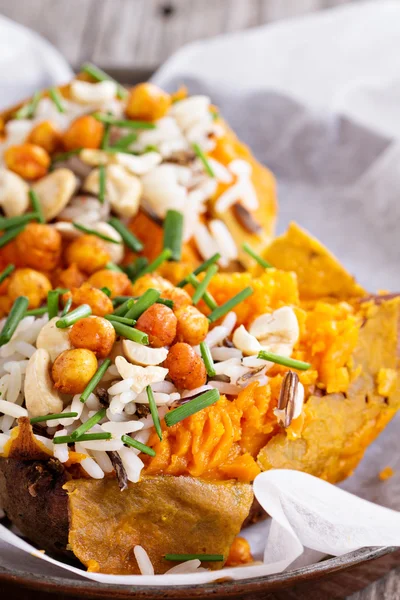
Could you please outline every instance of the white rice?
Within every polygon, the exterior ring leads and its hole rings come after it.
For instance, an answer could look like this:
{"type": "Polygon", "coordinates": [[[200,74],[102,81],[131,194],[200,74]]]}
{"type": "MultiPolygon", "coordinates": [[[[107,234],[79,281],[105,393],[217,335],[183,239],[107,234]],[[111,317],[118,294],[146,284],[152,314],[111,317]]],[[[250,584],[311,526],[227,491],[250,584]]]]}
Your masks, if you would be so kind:
{"type": "Polygon", "coordinates": [[[230,348],[222,346],[218,346],[211,349],[211,355],[214,361],[224,361],[229,360],[233,358],[237,358],[242,359],[242,351],[236,348],[230,348]]]}
{"type": "Polygon", "coordinates": [[[102,430],[110,433],[114,436],[120,436],[132,433],[143,429],[143,423],[137,421],[133,421],[121,422],[123,423],[107,422],[101,426],[102,430]]]}
{"type": "Polygon", "coordinates": [[[129,481],[136,483],[140,478],[140,473],[144,466],[144,464],[140,458],[136,454],[133,448],[129,448],[124,445],[118,452],[128,477],[129,481]]]}
{"type": "Polygon", "coordinates": [[[211,380],[209,383],[211,387],[219,390],[221,394],[232,395],[237,395],[244,389],[239,386],[231,384],[226,382],[216,381],[211,380]]]}
{"type": "Polygon", "coordinates": [[[197,572],[201,566],[201,561],[198,559],[192,559],[192,560],[182,562],[182,563],[178,564],[170,569],[165,573],[166,575],[171,574],[187,574],[197,572]]]}
{"type": "Polygon", "coordinates": [[[16,418],[25,417],[29,415],[27,409],[17,405],[11,402],[3,400],[0,400],[0,412],[6,415],[16,418]]]}
{"type": "Polygon", "coordinates": [[[114,469],[113,465],[108,455],[104,451],[92,450],[91,449],[91,454],[93,458],[97,463],[104,473],[112,473],[114,469]]]}
{"type": "Polygon", "coordinates": [[[136,545],[134,548],[134,554],[140,571],[142,575],[154,575],[154,568],[149,557],[147,553],[142,546],[136,545]]]}
{"type": "Polygon", "coordinates": [[[127,378],[112,385],[108,390],[109,395],[113,396],[125,392],[129,391],[134,383],[134,379],[132,378],[127,378]]]}
{"type": "Polygon", "coordinates": [[[207,391],[213,389],[211,385],[204,385],[191,390],[184,390],[181,395],[181,398],[184,399],[192,397],[207,391]]]}
{"type": "MultiPolygon", "coordinates": [[[[69,458],[69,454],[68,445],[66,444],[53,444],[54,448],[54,457],[58,459],[61,463],[63,463],[67,462],[69,458]]],[[[56,432],[54,436],[54,437],[58,437],[68,435],[66,429],[62,429],[62,430],[56,432]]]]}
{"type": "Polygon", "coordinates": [[[84,441],[80,442],[80,445],[87,450],[108,451],[117,451],[121,449],[123,445],[122,439],[110,439],[108,440],[98,440],[84,441]]]}
{"type": "Polygon", "coordinates": [[[0,433],[0,452],[3,452],[6,445],[10,438],[10,436],[3,433],[0,433]]]}

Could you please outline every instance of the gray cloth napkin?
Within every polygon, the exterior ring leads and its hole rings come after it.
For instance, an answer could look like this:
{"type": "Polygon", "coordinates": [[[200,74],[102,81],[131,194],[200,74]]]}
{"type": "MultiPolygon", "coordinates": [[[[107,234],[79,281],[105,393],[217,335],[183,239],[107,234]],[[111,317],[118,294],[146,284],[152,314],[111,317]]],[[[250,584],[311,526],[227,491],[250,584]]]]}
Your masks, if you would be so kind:
{"type": "MultiPolygon", "coordinates": [[[[400,145],[339,115],[315,112],[280,94],[265,91],[241,95],[239,86],[236,94],[224,91],[222,77],[220,87],[210,89],[207,80],[193,77],[184,79],[191,93],[210,95],[239,137],[250,146],[258,159],[272,170],[277,178],[280,210],[277,232],[283,232],[290,221],[294,220],[320,239],[345,265],[367,289],[374,291],[381,289],[400,289],[398,262],[400,255],[400,237],[398,229],[400,222],[400,145]]],[[[169,90],[177,89],[183,80],[178,76],[168,77],[168,62],[159,75],[155,74],[154,81],[169,90]]]]}

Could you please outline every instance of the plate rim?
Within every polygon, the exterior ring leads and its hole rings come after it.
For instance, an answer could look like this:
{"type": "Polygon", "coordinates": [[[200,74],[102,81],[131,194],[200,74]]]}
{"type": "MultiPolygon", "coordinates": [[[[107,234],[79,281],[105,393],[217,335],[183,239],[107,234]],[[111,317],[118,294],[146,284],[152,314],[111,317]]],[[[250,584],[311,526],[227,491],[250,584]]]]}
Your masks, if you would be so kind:
{"type": "Polygon", "coordinates": [[[398,550],[395,546],[362,548],[339,556],[326,559],[318,563],[278,574],[239,580],[230,580],[197,585],[173,586],[142,586],[103,584],[83,579],[73,579],[52,575],[35,575],[25,571],[11,570],[1,565],[0,556],[0,583],[17,584],[29,589],[75,595],[79,589],[79,596],[95,598],[105,598],[112,590],[113,598],[133,598],[147,600],[154,598],[177,599],[181,597],[187,597],[190,590],[190,598],[202,598],[212,594],[215,598],[237,594],[242,594],[246,595],[257,591],[272,590],[319,578],[323,576],[348,569],[369,561],[376,559],[398,550]]]}

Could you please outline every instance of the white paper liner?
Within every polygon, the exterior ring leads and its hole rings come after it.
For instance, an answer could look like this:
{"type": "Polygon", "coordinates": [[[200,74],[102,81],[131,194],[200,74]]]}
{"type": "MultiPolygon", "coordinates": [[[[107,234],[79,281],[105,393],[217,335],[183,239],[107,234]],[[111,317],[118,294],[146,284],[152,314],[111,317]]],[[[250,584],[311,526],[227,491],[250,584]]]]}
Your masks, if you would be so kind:
{"type": "MultiPolygon", "coordinates": [[[[253,546],[260,542],[260,535],[265,537],[264,564],[196,573],[146,576],[137,575],[123,576],[89,573],[63,563],[45,555],[4,527],[0,525],[0,539],[22,551],[75,574],[100,583],[149,586],[188,585],[209,583],[222,578],[243,579],[269,575],[283,571],[296,559],[302,555],[305,548],[320,552],[322,556],[327,554],[337,556],[367,546],[400,546],[400,513],[364,500],[326,482],[305,473],[289,470],[274,470],[260,474],[255,480],[254,491],[259,502],[271,516],[269,522],[253,529],[253,546]]],[[[252,527],[247,533],[251,539],[252,527]]]]}

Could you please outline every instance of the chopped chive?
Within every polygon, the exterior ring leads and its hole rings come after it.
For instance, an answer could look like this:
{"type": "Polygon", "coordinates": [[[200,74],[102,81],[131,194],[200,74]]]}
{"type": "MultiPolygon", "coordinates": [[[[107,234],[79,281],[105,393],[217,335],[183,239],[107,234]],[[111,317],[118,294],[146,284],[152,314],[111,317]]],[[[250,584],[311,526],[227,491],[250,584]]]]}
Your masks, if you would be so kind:
{"type": "Polygon", "coordinates": [[[56,290],[52,290],[48,292],[47,299],[47,310],[49,317],[49,321],[58,315],[59,305],[59,297],[60,293],[56,290]]]}
{"type": "Polygon", "coordinates": [[[150,411],[153,421],[156,432],[160,440],[162,440],[162,433],[159,415],[158,412],[154,396],[153,391],[149,384],[146,388],[150,411]]]}
{"type": "Polygon", "coordinates": [[[37,193],[32,189],[29,190],[29,195],[33,209],[36,214],[36,218],[37,218],[39,223],[43,224],[47,223],[46,222],[40,202],[37,193]]]}
{"type": "Polygon", "coordinates": [[[109,321],[111,322],[117,334],[127,339],[144,345],[148,345],[149,341],[148,339],[148,335],[136,329],[122,323],[117,322],[113,320],[109,321]]]}
{"type": "Polygon", "coordinates": [[[108,262],[105,266],[104,268],[111,271],[120,272],[124,272],[123,269],[114,263],[110,262],[108,262]]]}
{"type": "Polygon", "coordinates": [[[128,311],[125,315],[126,318],[134,319],[138,319],[142,313],[143,313],[151,306],[157,301],[160,296],[160,292],[151,288],[146,290],[142,296],[138,299],[128,311]]]}
{"type": "Polygon", "coordinates": [[[2,284],[5,280],[5,279],[9,277],[9,276],[15,269],[15,265],[11,264],[9,264],[0,274],[0,284],[2,284]]]}
{"type": "Polygon", "coordinates": [[[60,294],[62,295],[68,293],[70,290],[66,288],[62,288],[59,287],[55,288],[55,290],[56,291],[60,294]]]}
{"type": "Polygon", "coordinates": [[[99,113],[94,113],[93,116],[95,118],[100,122],[116,126],[117,127],[135,129],[155,129],[156,125],[152,123],[144,121],[132,120],[125,120],[117,119],[116,117],[99,113]]]}
{"type": "Polygon", "coordinates": [[[121,304],[118,308],[114,310],[113,315],[123,317],[133,305],[135,300],[131,297],[127,297],[129,298],[121,304]]]}
{"type": "Polygon", "coordinates": [[[65,436],[55,436],[52,440],[54,444],[72,443],[85,441],[106,440],[111,440],[112,434],[108,432],[97,432],[99,433],[85,434],[81,435],[79,438],[75,439],[71,435],[65,436]]]}
{"type": "Polygon", "coordinates": [[[13,119],[26,119],[34,117],[38,104],[42,96],[42,91],[36,91],[33,96],[31,101],[27,104],[23,106],[14,114],[13,119]]]}
{"type": "Polygon", "coordinates": [[[215,111],[213,111],[211,112],[212,120],[214,121],[218,120],[220,117],[220,116],[219,112],[215,111]]]}
{"type": "Polygon", "coordinates": [[[111,360],[107,358],[104,361],[92,378],[87,385],[80,397],[80,402],[84,403],[100,382],[111,363],[111,360]]]}
{"type": "Polygon", "coordinates": [[[47,313],[47,305],[46,307],[42,307],[34,309],[28,310],[26,311],[24,316],[41,316],[47,313]]]}
{"type": "Polygon", "coordinates": [[[207,373],[209,377],[213,377],[217,374],[214,367],[214,363],[213,359],[211,355],[210,349],[206,342],[204,342],[204,341],[200,343],[200,347],[201,355],[205,365],[207,373]]]}
{"type": "Polygon", "coordinates": [[[110,124],[105,124],[104,129],[103,136],[100,144],[100,148],[103,150],[107,150],[109,143],[110,136],[111,126],[110,124]]]}
{"type": "Polygon", "coordinates": [[[205,294],[208,286],[213,276],[217,273],[218,269],[217,265],[213,264],[207,269],[206,274],[203,279],[198,286],[192,298],[193,304],[196,305],[205,294]]]}
{"type": "Polygon", "coordinates": [[[83,150],[82,146],[81,148],[72,149],[72,150],[62,153],[60,153],[52,157],[52,163],[54,163],[67,160],[71,157],[79,154],[83,150]]]}
{"type": "MultiPolygon", "coordinates": [[[[212,311],[218,308],[218,306],[215,300],[209,292],[205,291],[202,296],[204,301],[207,305],[212,311]]],[[[189,274],[187,277],[188,283],[190,283],[195,289],[196,290],[201,286],[200,282],[194,274],[189,274]]]]}
{"type": "Polygon", "coordinates": [[[153,449],[146,445],[134,439],[127,435],[122,435],[121,439],[125,444],[141,451],[141,452],[153,457],[156,456],[156,452],[153,449]]]}
{"type": "Polygon", "coordinates": [[[215,178],[215,174],[205,154],[201,148],[198,143],[194,143],[193,142],[192,147],[198,157],[203,164],[205,170],[210,177],[215,178]]]}
{"type": "Polygon", "coordinates": [[[211,323],[214,322],[226,314],[236,306],[247,298],[253,293],[253,289],[250,287],[246,287],[239,293],[222,305],[217,307],[213,312],[208,315],[208,319],[211,323]]]}
{"type": "Polygon", "coordinates": [[[1,237],[0,235],[0,249],[9,243],[16,237],[25,229],[25,225],[22,225],[8,229],[1,237]]]}
{"type": "Polygon", "coordinates": [[[104,318],[110,321],[114,321],[120,323],[133,327],[135,325],[136,321],[136,320],[124,317],[119,316],[112,314],[108,314],[110,315],[105,315],[105,317],[104,318]]]}
{"type": "Polygon", "coordinates": [[[220,554],[165,554],[164,557],[165,560],[177,562],[183,562],[197,559],[205,562],[224,561],[224,556],[220,554]]]}
{"type": "Polygon", "coordinates": [[[99,168],[99,191],[98,198],[100,203],[103,204],[105,200],[106,190],[106,170],[105,165],[100,165],[99,168]]]}
{"type": "Polygon", "coordinates": [[[52,420],[60,420],[66,418],[73,418],[78,416],[78,412],[65,412],[67,413],[51,414],[48,415],[35,417],[30,419],[30,423],[32,424],[49,421],[52,420]]]}
{"type": "Polygon", "coordinates": [[[81,319],[90,316],[92,313],[91,307],[87,304],[82,304],[72,311],[60,318],[56,323],[56,327],[64,329],[72,325],[81,319]]]}
{"type": "Polygon", "coordinates": [[[138,279],[146,274],[151,273],[157,269],[162,263],[170,258],[172,253],[170,249],[166,247],[158,256],[155,260],[146,267],[139,272],[137,276],[138,279]]]}
{"type": "Polygon", "coordinates": [[[72,225],[77,229],[87,234],[93,235],[105,241],[116,244],[120,244],[120,242],[114,239],[95,230],[86,227],[76,222],[72,222],[72,225]]]}
{"type": "MultiPolygon", "coordinates": [[[[75,441],[103,419],[106,414],[106,408],[102,408],[97,412],[89,419],[81,425],[75,430],[71,434],[72,439],[75,441]]],[[[81,398],[82,400],[82,395],[81,398]]]]}
{"type": "Polygon", "coordinates": [[[199,396],[182,405],[177,408],[170,411],[165,415],[165,422],[168,427],[170,427],[192,415],[217,402],[221,396],[217,389],[213,389],[207,391],[199,396]]]}
{"type": "Polygon", "coordinates": [[[134,280],[139,272],[148,265],[148,260],[147,258],[143,256],[139,256],[137,259],[125,267],[124,268],[125,273],[126,273],[129,278],[129,279],[134,280]]]}
{"type": "Polygon", "coordinates": [[[155,152],[159,153],[159,148],[157,146],[153,145],[147,145],[144,150],[143,153],[155,152]]]}
{"type": "Polygon", "coordinates": [[[63,317],[69,313],[70,307],[71,309],[73,299],[71,294],[71,296],[67,299],[61,314],[61,317],[63,317]]]}
{"type": "Polygon", "coordinates": [[[118,98],[122,99],[126,97],[128,93],[127,90],[105,72],[91,63],[86,63],[81,67],[81,71],[86,73],[90,76],[97,81],[112,81],[117,84],[117,94],[118,98]]]}
{"type": "Polygon", "coordinates": [[[157,298],[159,299],[155,302],[161,304],[162,304],[172,309],[173,309],[174,303],[171,299],[161,298],[157,298]]]}
{"type": "Polygon", "coordinates": [[[63,113],[65,113],[65,107],[64,109],[62,98],[60,93],[59,90],[54,87],[53,87],[49,89],[49,95],[51,99],[54,103],[57,108],[58,112],[63,113]]]}
{"type": "Polygon", "coordinates": [[[261,266],[264,268],[272,268],[273,266],[258,254],[246,243],[242,244],[242,249],[250,256],[261,266]]]}
{"type": "Polygon", "coordinates": [[[39,218],[37,214],[38,213],[30,212],[19,216],[11,217],[0,217],[0,230],[7,230],[13,228],[17,226],[24,225],[39,218]]]}
{"type": "Polygon", "coordinates": [[[166,216],[164,223],[164,232],[163,247],[171,249],[171,260],[175,261],[179,261],[181,257],[183,234],[183,215],[181,212],[174,210],[168,210],[166,216]]]}
{"type": "Polygon", "coordinates": [[[113,144],[109,149],[116,150],[124,150],[128,148],[131,144],[137,140],[137,133],[133,132],[122,137],[113,144]]]}
{"type": "MultiPolygon", "coordinates": [[[[116,296],[113,300],[113,305],[116,306],[120,305],[125,302],[129,300],[136,300],[140,297],[124,296],[116,296]]],[[[169,299],[163,298],[162,299],[161,297],[157,299],[156,303],[165,305],[172,309],[174,305],[173,301],[169,299]]],[[[113,314],[116,314],[115,310],[113,314]]]]}
{"type": "Polygon", "coordinates": [[[107,287],[103,287],[101,288],[100,288],[102,292],[108,296],[109,297],[111,297],[112,293],[112,291],[107,287]]]}
{"type": "Polygon", "coordinates": [[[279,355],[263,350],[258,353],[257,358],[268,361],[291,368],[299,370],[308,370],[311,366],[311,364],[306,362],[301,361],[289,358],[279,355]]]}
{"type": "Polygon", "coordinates": [[[10,341],[17,327],[20,322],[24,317],[29,304],[28,298],[24,296],[19,296],[14,302],[4,325],[0,333],[0,346],[2,346],[10,341]]]}
{"type": "MultiPolygon", "coordinates": [[[[195,276],[207,270],[209,266],[216,263],[221,257],[221,253],[217,253],[205,261],[194,270],[191,274],[195,276]]],[[[177,284],[176,283],[176,287],[180,287],[181,288],[185,286],[188,282],[187,277],[186,277],[177,284]]]]}
{"type": "Polygon", "coordinates": [[[134,235],[118,218],[112,217],[108,222],[121,236],[126,246],[134,252],[139,252],[143,250],[143,245],[134,235]]]}

